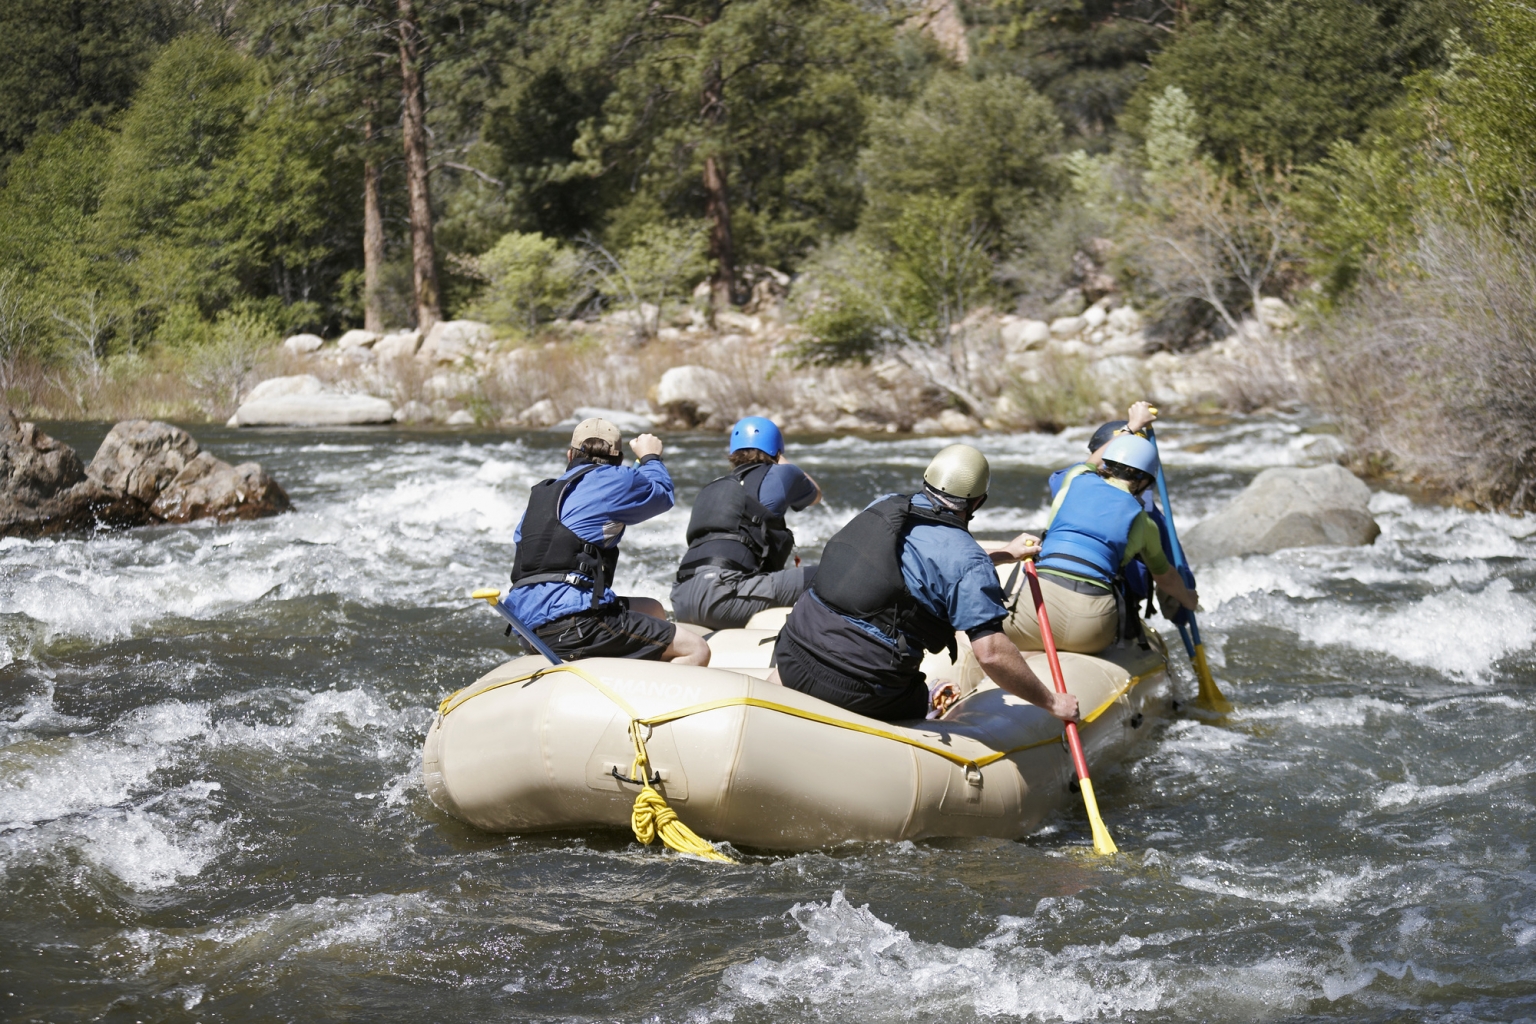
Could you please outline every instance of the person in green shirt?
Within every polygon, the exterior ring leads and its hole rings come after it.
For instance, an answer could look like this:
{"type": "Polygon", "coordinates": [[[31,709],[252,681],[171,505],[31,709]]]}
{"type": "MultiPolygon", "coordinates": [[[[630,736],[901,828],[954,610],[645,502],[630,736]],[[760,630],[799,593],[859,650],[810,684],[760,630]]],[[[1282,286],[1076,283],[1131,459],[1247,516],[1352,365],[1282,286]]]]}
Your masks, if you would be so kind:
{"type": "MultiPolygon", "coordinates": [[[[1157,526],[1143,507],[1141,497],[1155,481],[1158,453],[1149,441],[1131,434],[1117,437],[1103,450],[1100,468],[1076,477],[1056,510],[1037,558],[1042,590],[1058,649],[1093,654],[1112,644],[1120,630],[1123,596],[1116,593],[1123,566],[1140,557],[1160,590],[1184,607],[1195,610],[1199,596],[1186,586],[1164,551],[1157,526]]],[[[1042,650],[1037,616],[1021,582],[1010,599],[1011,613],[1004,625],[1009,638],[1022,649],[1042,650]]]]}

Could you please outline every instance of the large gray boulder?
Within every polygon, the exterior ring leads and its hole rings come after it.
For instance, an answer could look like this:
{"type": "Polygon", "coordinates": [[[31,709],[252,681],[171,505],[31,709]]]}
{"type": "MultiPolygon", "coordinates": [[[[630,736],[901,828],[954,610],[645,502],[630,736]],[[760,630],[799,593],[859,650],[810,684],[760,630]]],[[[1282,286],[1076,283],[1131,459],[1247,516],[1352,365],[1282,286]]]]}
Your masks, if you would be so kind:
{"type": "Polygon", "coordinates": [[[393,422],[394,408],[388,400],[365,395],[339,393],[329,389],[316,377],[308,374],[274,378],[261,382],[248,395],[228,422],[229,426],[343,426],[376,424],[393,422]]]}
{"type": "Polygon", "coordinates": [[[86,473],[106,491],[124,494],[146,505],[152,521],[182,523],[197,519],[215,519],[222,522],[260,518],[289,510],[292,506],[284,489],[256,462],[233,466],[209,454],[184,430],[163,422],[136,420],[117,423],[102,442],[86,473]]]}
{"type": "Polygon", "coordinates": [[[1287,548],[1314,546],[1357,546],[1371,544],[1381,531],[1369,511],[1370,488],[1340,465],[1326,465],[1308,468],[1276,468],[1264,470],[1228,506],[1192,527],[1182,539],[1192,560],[1209,561],[1225,557],[1270,553],[1287,548]]]}
{"type": "Polygon", "coordinates": [[[140,420],[120,423],[110,432],[89,467],[85,467],[72,449],[5,411],[0,411],[0,536],[39,537],[65,533],[211,518],[224,521],[272,515],[290,508],[289,498],[279,485],[254,462],[233,467],[203,451],[186,432],[167,424],[140,420]]]}
{"type": "Polygon", "coordinates": [[[110,493],[89,477],[74,450],[36,428],[35,424],[19,422],[9,410],[0,410],[0,536],[39,537],[91,529],[101,526],[130,526],[147,521],[148,511],[143,503],[125,495],[110,493]]]}

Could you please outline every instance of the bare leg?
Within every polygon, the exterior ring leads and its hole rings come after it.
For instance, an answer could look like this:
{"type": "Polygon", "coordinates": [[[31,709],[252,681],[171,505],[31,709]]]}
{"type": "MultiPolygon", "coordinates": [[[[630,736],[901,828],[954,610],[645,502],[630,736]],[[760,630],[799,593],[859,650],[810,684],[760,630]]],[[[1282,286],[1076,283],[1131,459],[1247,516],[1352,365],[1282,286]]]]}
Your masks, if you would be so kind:
{"type": "Polygon", "coordinates": [[[707,642],[700,636],[688,630],[676,629],[672,644],[663,652],[662,660],[687,665],[705,666],[709,663],[712,652],[707,642]]]}
{"type": "Polygon", "coordinates": [[[629,610],[663,620],[667,620],[667,613],[661,603],[655,599],[643,597],[628,597],[629,610]]]}
{"type": "MultiPolygon", "coordinates": [[[[687,665],[707,666],[712,652],[703,637],[686,629],[677,628],[675,632],[673,641],[662,654],[662,660],[687,665]]],[[[629,610],[666,621],[666,611],[659,601],[644,597],[628,597],[629,610]]]]}
{"type": "Polygon", "coordinates": [[[777,669],[775,666],[770,672],[764,681],[774,685],[783,685],[777,669]]]}

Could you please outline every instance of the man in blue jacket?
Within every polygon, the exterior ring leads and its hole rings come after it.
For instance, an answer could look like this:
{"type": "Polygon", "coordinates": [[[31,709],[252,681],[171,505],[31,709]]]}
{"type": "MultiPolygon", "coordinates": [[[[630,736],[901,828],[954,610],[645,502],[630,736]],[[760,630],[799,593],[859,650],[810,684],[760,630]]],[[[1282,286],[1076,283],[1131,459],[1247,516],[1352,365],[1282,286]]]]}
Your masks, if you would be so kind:
{"type": "Polygon", "coordinates": [[[1078,698],[1056,692],[1036,676],[1003,631],[1007,613],[994,563],[1017,559],[1033,549],[1022,536],[989,557],[968,532],[969,522],[986,498],[990,472],[986,457],[970,446],[953,445],[938,453],[924,473],[924,489],[916,495],[889,495],[871,504],[828,542],[811,586],[799,599],[777,638],[773,681],[869,717],[891,721],[924,718],[931,704],[921,664],[924,651],[954,650],[957,631],[965,632],[982,670],[1003,689],[1070,722],[1079,718],[1078,698]]]}
{"type": "Polygon", "coordinates": [[[514,535],[517,548],[506,606],[562,658],[623,657],[706,665],[711,651],[703,639],[666,621],[664,608],[655,599],[617,596],[611,588],[624,529],[667,512],[674,503],[674,485],[661,458],[663,444],[655,435],[641,434],[630,443],[639,464],[633,468],[622,466],[621,431],[606,419],[594,418],[581,422],[573,432],[566,472],[532,487],[527,509],[514,535]]]}

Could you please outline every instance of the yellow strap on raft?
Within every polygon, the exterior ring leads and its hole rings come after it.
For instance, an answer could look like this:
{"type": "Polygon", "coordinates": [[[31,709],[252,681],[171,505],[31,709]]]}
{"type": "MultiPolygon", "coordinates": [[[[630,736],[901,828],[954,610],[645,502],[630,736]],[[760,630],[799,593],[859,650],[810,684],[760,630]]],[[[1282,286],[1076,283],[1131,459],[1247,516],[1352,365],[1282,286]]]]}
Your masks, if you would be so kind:
{"type": "MultiPolygon", "coordinates": [[[[635,838],[649,846],[658,836],[667,848],[704,858],[731,863],[736,862],[687,827],[649,781],[651,772],[642,730],[713,710],[739,706],[755,707],[843,729],[890,740],[927,751],[965,769],[968,774],[1020,752],[1061,742],[1063,734],[973,759],[903,734],[754,697],[734,697],[692,705],[643,719],[620,693],[576,663],[542,667],[461,696],[463,689],[442,700],[438,713],[445,716],[471,698],[493,690],[559,672],[574,673],[616,704],[630,719],[629,732],[636,755],[630,777],[643,780],[630,817],[635,838]]],[[[1141,676],[1132,676],[1117,692],[1081,720],[1086,724],[1103,714],[1117,699],[1141,681],[1141,676]]]]}

